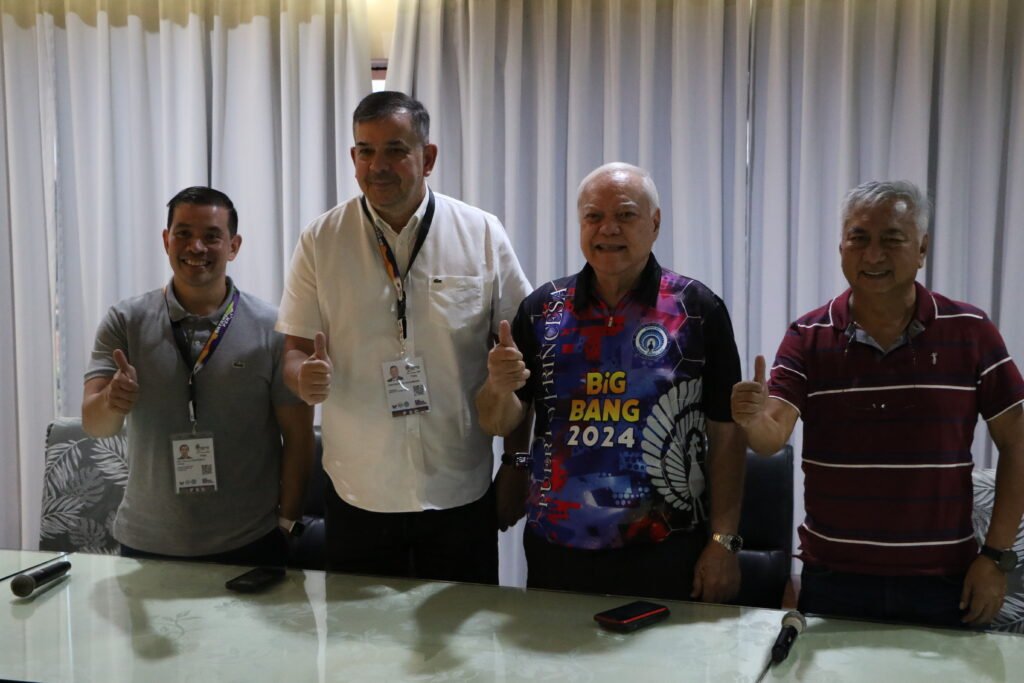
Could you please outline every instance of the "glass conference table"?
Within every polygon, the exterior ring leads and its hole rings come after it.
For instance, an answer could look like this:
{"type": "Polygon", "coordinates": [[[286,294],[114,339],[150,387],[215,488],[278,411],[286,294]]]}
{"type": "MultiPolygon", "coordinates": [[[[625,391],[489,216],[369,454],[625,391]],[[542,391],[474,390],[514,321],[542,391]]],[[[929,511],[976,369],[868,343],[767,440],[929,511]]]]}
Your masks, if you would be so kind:
{"type": "MultiPolygon", "coordinates": [[[[645,683],[651,681],[756,681],[780,626],[783,611],[665,601],[673,611],[668,620],[628,635],[597,628],[592,614],[626,602],[621,598],[437,582],[376,578],[291,570],[284,582],[260,594],[237,594],[224,589],[224,582],[244,571],[238,567],[138,560],[106,556],[74,554],[70,576],[27,600],[12,596],[9,577],[0,584],[0,679],[37,682],[230,681],[528,681],[645,683]]],[[[767,673],[765,681],[1009,681],[1024,676],[1024,639],[1012,635],[916,628],[810,617],[788,660],[767,673]]],[[[11,565],[14,551],[0,551],[0,560],[11,565]]]]}
{"type": "Polygon", "coordinates": [[[46,563],[55,559],[62,557],[65,553],[43,551],[0,550],[0,582],[8,579],[29,567],[46,563]]]}

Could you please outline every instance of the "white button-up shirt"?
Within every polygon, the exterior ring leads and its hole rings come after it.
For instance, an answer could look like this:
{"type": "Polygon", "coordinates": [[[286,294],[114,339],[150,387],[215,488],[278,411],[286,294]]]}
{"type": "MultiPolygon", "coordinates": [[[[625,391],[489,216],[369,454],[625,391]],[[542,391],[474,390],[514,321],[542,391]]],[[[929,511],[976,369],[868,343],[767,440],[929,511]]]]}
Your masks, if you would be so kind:
{"type": "Polygon", "coordinates": [[[531,289],[497,217],[435,192],[435,213],[426,239],[408,274],[408,262],[428,203],[429,191],[407,226],[397,234],[370,209],[371,215],[390,246],[405,280],[408,326],[405,355],[423,358],[431,411],[397,418],[390,414],[382,376],[382,364],[403,357],[396,310],[397,293],[385,270],[374,232],[356,197],[315,219],[301,234],[287,278],[276,328],[283,333],[309,339],[324,330],[334,371],[330,395],[322,406],[323,465],[340,497],[354,506],[381,513],[453,508],[479,499],[489,486],[492,469],[492,439],[480,430],[473,398],[487,376],[487,355],[501,319],[512,320],[519,305],[531,289]]]}

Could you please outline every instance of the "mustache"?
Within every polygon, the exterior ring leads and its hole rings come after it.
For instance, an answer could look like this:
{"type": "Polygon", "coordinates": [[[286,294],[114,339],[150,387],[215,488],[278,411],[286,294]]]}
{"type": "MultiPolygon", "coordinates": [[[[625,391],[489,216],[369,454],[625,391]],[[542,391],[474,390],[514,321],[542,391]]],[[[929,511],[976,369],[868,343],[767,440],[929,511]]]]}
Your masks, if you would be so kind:
{"type": "Polygon", "coordinates": [[[366,182],[394,182],[398,180],[398,178],[394,173],[383,173],[371,174],[366,177],[366,182]]]}

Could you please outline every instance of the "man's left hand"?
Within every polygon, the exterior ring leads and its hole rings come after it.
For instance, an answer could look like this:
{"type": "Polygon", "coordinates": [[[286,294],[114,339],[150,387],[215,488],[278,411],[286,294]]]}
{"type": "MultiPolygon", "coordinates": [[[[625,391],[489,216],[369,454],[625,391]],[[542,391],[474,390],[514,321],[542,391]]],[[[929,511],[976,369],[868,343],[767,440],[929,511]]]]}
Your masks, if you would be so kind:
{"type": "Polygon", "coordinates": [[[1001,609],[1006,591],[1007,577],[989,557],[979,555],[970,566],[965,577],[959,608],[966,611],[962,619],[963,622],[973,626],[979,626],[990,623],[1001,609]]]}
{"type": "Polygon", "coordinates": [[[710,603],[724,603],[738,595],[740,585],[740,571],[738,557],[718,542],[710,540],[702,552],[695,566],[691,598],[710,603]]]}

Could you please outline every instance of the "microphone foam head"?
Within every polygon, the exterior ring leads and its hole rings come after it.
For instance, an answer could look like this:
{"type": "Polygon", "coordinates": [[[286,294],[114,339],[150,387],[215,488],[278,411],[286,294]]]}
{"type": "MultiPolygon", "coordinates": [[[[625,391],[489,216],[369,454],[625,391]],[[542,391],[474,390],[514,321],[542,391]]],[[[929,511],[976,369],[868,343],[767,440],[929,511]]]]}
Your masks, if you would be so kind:
{"type": "Polygon", "coordinates": [[[800,611],[792,610],[785,614],[782,620],[782,627],[789,626],[795,629],[798,634],[802,632],[806,626],[806,620],[804,616],[800,611]]]}
{"type": "Polygon", "coordinates": [[[36,587],[36,582],[32,577],[25,574],[17,575],[12,581],[11,586],[12,592],[18,597],[27,597],[32,594],[36,587]]]}

